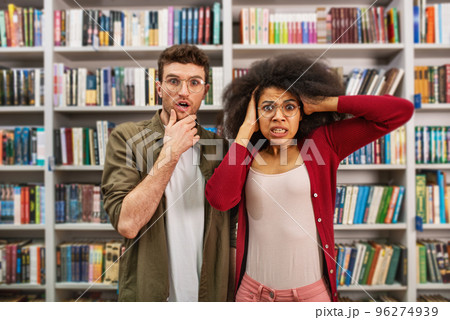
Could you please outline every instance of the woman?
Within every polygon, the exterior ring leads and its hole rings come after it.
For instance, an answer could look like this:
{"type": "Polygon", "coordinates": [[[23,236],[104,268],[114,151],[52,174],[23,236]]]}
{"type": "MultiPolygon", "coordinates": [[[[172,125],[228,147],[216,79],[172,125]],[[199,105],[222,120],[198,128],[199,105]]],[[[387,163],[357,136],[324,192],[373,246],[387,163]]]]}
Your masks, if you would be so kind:
{"type": "Polygon", "coordinates": [[[336,285],[333,220],[336,186],[336,174],[340,161],[356,150],[407,122],[414,112],[410,101],[390,96],[342,96],[344,90],[339,79],[326,65],[296,55],[285,55],[254,63],[247,75],[234,81],[229,85],[224,94],[226,118],[225,130],[229,137],[235,137],[235,141],[222,162],[207,183],[206,196],[211,205],[220,210],[227,210],[239,204],[236,264],[236,301],[337,301],[336,285]],[[349,120],[346,114],[354,115],[349,120]]]}

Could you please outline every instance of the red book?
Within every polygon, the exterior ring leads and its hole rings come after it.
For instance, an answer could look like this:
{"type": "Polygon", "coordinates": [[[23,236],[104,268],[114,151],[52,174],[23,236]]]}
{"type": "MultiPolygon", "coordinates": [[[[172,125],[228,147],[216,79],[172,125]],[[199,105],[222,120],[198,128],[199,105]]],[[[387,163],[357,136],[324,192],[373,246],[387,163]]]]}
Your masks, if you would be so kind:
{"type": "Polygon", "coordinates": [[[11,32],[11,28],[10,19],[9,15],[8,10],[4,10],[5,24],[6,34],[6,38],[7,46],[10,47],[11,47],[11,36],[12,38],[11,32]]]}
{"type": "Polygon", "coordinates": [[[20,220],[21,224],[25,224],[26,219],[25,214],[26,216],[25,209],[25,187],[21,187],[21,198],[20,196],[21,202],[21,206],[20,213],[21,211],[20,220]]]}
{"type": "Polygon", "coordinates": [[[12,283],[12,245],[8,244],[10,245],[6,245],[6,282],[7,284],[12,283]]]}
{"type": "Polygon", "coordinates": [[[204,38],[204,27],[205,25],[204,20],[205,18],[204,7],[200,7],[199,9],[198,26],[198,43],[201,44],[205,44],[204,38]]]}
{"type": "Polygon", "coordinates": [[[27,186],[22,188],[26,190],[24,191],[25,199],[25,213],[24,211],[25,217],[25,224],[29,224],[30,222],[30,195],[29,188],[31,188],[27,186]]]}
{"type": "Polygon", "coordinates": [[[208,44],[210,43],[211,19],[211,9],[208,5],[206,8],[205,6],[205,39],[204,44],[208,44]]]}
{"type": "Polygon", "coordinates": [[[72,128],[65,128],[66,145],[67,151],[67,163],[68,165],[72,165],[73,163],[73,143],[72,132],[72,128]]]}
{"type": "Polygon", "coordinates": [[[61,11],[59,10],[55,10],[54,13],[54,45],[56,46],[60,46],[61,44],[61,11]]]}
{"type": "Polygon", "coordinates": [[[11,247],[11,283],[16,283],[16,279],[17,279],[16,275],[17,265],[17,244],[12,244],[11,247]]]}

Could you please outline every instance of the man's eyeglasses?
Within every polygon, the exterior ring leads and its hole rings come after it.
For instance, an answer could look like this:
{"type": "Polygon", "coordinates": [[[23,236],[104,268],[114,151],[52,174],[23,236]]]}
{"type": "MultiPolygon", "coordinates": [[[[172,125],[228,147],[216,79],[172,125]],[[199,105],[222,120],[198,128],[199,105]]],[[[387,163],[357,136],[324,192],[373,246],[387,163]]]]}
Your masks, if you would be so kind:
{"type": "Polygon", "coordinates": [[[291,117],[295,116],[300,108],[300,106],[296,103],[290,102],[288,102],[280,106],[275,106],[277,105],[271,104],[265,105],[257,109],[261,110],[260,111],[262,116],[266,118],[271,118],[275,115],[278,108],[281,108],[283,115],[287,117],[291,117]]]}
{"type": "Polygon", "coordinates": [[[204,80],[197,78],[181,79],[173,77],[174,78],[169,78],[165,80],[164,81],[168,90],[174,93],[178,92],[182,87],[182,82],[186,82],[187,86],[188,89],[190,93],[197,93],[203,90],[204,88],[206,83],[204,80]]]}

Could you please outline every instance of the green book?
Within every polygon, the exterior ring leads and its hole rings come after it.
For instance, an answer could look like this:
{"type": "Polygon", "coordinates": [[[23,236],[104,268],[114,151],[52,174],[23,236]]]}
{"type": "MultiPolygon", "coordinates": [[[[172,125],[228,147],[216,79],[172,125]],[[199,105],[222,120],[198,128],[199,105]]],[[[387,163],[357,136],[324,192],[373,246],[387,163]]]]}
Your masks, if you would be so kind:
{"type": "Polygon", "coordinates": [[[386,197],[384,200],[382,209],[380,213],[381,214],[376,217],[380,219],[376,222],[379,223],[384,223],[387,213],[389,209],[389,205],[391,200],[393,191],[393,187],[392,186],[388,186],[387,189],[386,197]]]}
{"type": "Polygon", "coordinates": [[[384,186],[383,189],[383,191],[380,203],[378,210],[377,215],[375,222],[378,223],[380,223],[380,218],[385,207],[386,200],[389,188],[390,187],[384,186]]]}
{"type": "Polygon", "coordinates": [[[390,285],[394,283],[395,276],[398,268],[400,257],[400,250],[399,246],[395,245],[392,245],[393,251],[392,257],[388,268],[388,271],[386,279],[385,284],[390,285]]]}
{"type": "Polygon", "coordinates": [[[419,253],[418,257],[419,261],[419,270],[416,271],[419,273],[419,282],[422,283],[426,283],[427,281],[427,262],[426,264],[427,258],[427,248],[421,243],[417,243],[417,245],[419,253]]]}
{"type": "Polygon", "coordinates": [[[375,251],[375,248],[373,247],[368,243],[363,243],[367,246],[366,252],[361,270],[360,277],[358,281],[358,283],[363,285],[367,283],[368,277],[373,259],[375,251]]]}
{"type": "Polygon", "coordinates": [[[424,223],[426,223],[426,175],[424,174],[417,174],[416,177],[416,216],[418,216],[422,218],[424,223]]]}
{"type": "Polygon", "coordinates": [[[83,154],[83,165],[90,165],[90,151],[89,132],[89,128],[82,128],[83,154]]]}

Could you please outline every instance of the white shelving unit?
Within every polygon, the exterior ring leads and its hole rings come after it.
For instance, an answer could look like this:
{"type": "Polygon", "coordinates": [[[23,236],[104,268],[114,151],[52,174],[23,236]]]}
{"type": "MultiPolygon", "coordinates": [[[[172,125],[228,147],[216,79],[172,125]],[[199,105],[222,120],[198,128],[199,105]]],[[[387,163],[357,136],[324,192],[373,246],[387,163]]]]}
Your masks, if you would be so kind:
{"type": "MultiPolygon", "coordinates": [[[[0,125],[44,125],[46,133],[46,166],[0,166],[0,182],[24,182],[31,181],[44,182],[46,189],[46,225],[30,226],[0,225],[0,237],[37,237],[45,240],[46,252],[46,284],[42,286],[20,284],[0,285],[0,290],[45,290],[47,301],[60,301],[83,289],[103,290],[113,293],[118,287],[114,285],[78,283],[56,283],[56,245],[65,240],[99,238],[109,239],[119,237],[110,224],[56,224],[54,216],[54,184],[75,182],[100,183],[103,166],[59,166],[49,167],[49,160],[53,155],[53,129],[65,126],[93,126],[96,120],[108,120],[118,123],[131,120],[136,121],[151,117],[162,106],[110,107],[53,107],[53,63],[63,62],[70,66],[94,68],[110,65],[156,67],[156,60],[165,47],[53,47],[53,9],[79,8],[75,2],[66,0],[12,1],[18,5],[32,5],[45,9],[44,44],[42,48],[0,48],[0,59],[2,64],[14,66],[43,66],[45,71],[45,107],[0,107],[0,125]]],[[[355,67],[367,66],[400,67],[406,71],[397,94],[412,101],[414,90],[414,77],[413,66],[450,63],[450,45],[413,44],[412,0],[379,0],[375,5],[397,7],[400,13],[400,44],[361,44],[247,45],[239,44],[239,12],[242,7],[269,7],[272,11],[281,13],[304,10],[310,12],[321,6],[328,7],[350,6],[369,7],[373,0],[304,0],[280,0],[275,3],[271,0],[222,0],[223,19],[222,28],[222,45],[200,46],[210,57],[212,66],[224,66],[224,84],[232,81],[232,68],[247,68],[253,61],[282,53],[305,53],[315,58],[321,56],[334,66],[344,66],[345,71],[355,67]]],[[[416,232],[414,223],[415,207],[415,175],[417,169],[441,169],[450,173],[450,164],[428,165],[416,165],[414,151],[414,126],[419,125],[450,125],[450,104],[423,105],[406,127],[407,141],[407,165],[340,165],[337,182],[346,183],[393,183],[406,186],[406,192],[399,223],[390,225],[335,225],[336,243],[365,239],[386,238],[390,241],[400,243],[408,248],[408,285],[352,286],[339,286],[339,291],[346,295],[364,295],[364,290],[376,294],[384,292],[391,294],[402,301],[414,301],[421,292],[431,292],[450,293],[450,284],[416,284],[415,244],[418,238],[450,238],[450,225],[425,225],[423,233],[416,232]]],[[[167,7],[157,1],[141,0],[118,0],[109,2],[101,0],[77,0],[80,5],[87,8],[103,8],[136,10],[167,7]]],[[[200,108],[199,118],[202,124],[214,124],[216,115],[222,106],[204,106],[200,108]]],[[[182,7],[213,4],[214,0],[175,0],[171,5],[182,7]]]]}

